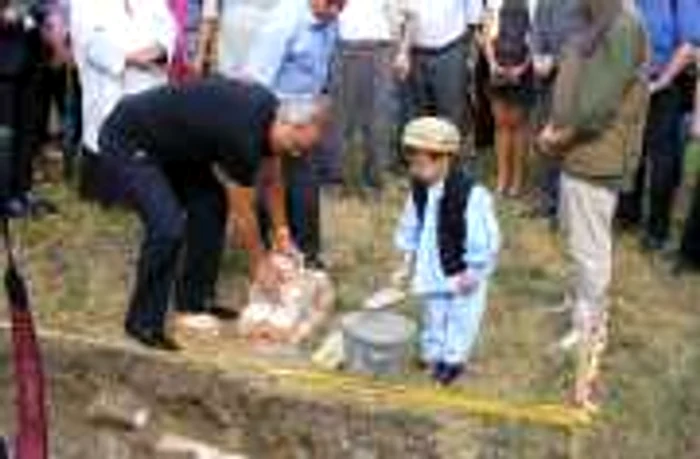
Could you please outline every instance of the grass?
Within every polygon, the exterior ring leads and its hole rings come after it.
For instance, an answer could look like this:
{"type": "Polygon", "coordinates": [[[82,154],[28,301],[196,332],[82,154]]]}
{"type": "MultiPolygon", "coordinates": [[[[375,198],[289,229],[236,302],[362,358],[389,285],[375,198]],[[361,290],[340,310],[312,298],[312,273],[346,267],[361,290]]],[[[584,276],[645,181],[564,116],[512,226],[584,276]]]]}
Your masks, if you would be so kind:
{"type": "MultiPolygon", "coordinates": [[[[624,235],[617,245],[611,315],[611,345],[603,363],[607,397],[600,421],[585,435],[582,458],[689,459],[700,457],[700,389],[696,382],[700,377],[700,283],[697,278],[673,279],[662,262],[639,254],[635,238],[624,235]]],[[[561,300],[565,284],[567,267],[558,238],[550,233],[545,222],[523,219],[524,204],[508,202],[498,205],[505,241],[500,268],[493,283],[488,313],[469,379],[463,389],[472,393],[518,401],[558,402],[564,400],[570,384],[570,362],[548,351],[561,332],[566,319],[547,310],[561,300]]],[[[58,218],[15,226],[39,322],[43,327],[108,339],[121,339],[121,326],[140,230],[132,217],[119,212],[108,212],[78,203],[72,193],[61,187],[49,187],[44,190],[60,203],[62,214],[58,218]]],[[[385,282],[395,261],[390,242],[395,221],[404,196],[399,186],[378,203],[352,199],[327,198],[324,207],[325,244],[339,295],[338,310],[357,308],[368,294],[385,282]]],[[[226,304],[241,306],[244,294],[240,256],[229,255],[222,270],[221,300],[226,304]]],[[[527,444],[529,431],[503,425],[498,432],[517,444],[527,444]]],[[[543,453],[516,448],[509,454],[492,457],[544,458],[543,453]]],[[[416,316],[415,304],[404,305],[405,313],[416,316]]]]}

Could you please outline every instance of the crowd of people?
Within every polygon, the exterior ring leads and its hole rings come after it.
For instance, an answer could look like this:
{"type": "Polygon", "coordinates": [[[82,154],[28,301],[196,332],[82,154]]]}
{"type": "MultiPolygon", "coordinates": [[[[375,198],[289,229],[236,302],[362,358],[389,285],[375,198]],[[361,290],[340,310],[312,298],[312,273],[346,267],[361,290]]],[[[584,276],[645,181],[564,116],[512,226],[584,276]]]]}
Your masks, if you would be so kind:
{"type": "Polygon", "coordinates": [[[605,343],[606,298],[612,275],[613,239],[618,227],[639,232],[643,250],[668,255],[677,271],[700,268],[700,188],[698,184],[679,246],[672,243],[675,199],[683,181],[686,139],[700,136],[700,96],[697,92],[700,0],[281,0],[257,4],[265,13],[246,36],[245,51],[232,59],[223,43],[244,39],[223,19],[244,13],[243,0],[44,0],[25,8],[9,0],[0,0],[0,126],[11,151],[3,197],[9,214],[50,207],[31,192],[31,162],[47,138],[47,114],[53,100],[61,113],[66,179],[78,181],[81,198],[133,208],[146,228],[126,324],[127,334],[152,347],[178,349],[164,329],[172,289],[178,320],[186,327],[211,330],[228,314],[214,304],[219,261],[229,225],[250,256],[252,278],[274,283],[275,272],[266,261],[268,251],[300,250],[309,266],[323,270],[320,190],[327,187],[361,195],[372,205],[397,175],[407,175],[413,184],[395,238],[405,262],[395,276],[423,300],[422,358],[437,380],[449,385],[460,374],[475,339],[486,302],[487,281],[495,266],[500,237],[491,195],[471,168],[494,148],[496,201],[529,198],[535,214],[562,228],[575,273],[565,303],[573,312],[572,331],[560,344],[605,343]],[[528,194],[528,169],[533,171],[534,201],[528,194]]]}

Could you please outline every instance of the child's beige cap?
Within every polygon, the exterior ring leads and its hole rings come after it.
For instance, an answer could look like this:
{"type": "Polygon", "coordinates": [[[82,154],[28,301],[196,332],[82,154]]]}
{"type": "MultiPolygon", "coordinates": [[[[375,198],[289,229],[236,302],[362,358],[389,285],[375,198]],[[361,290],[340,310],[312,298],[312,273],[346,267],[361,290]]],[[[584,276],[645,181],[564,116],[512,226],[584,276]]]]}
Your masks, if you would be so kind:
{"type": "Polygon", "coordinates": [[[461,140],[461,136],[456,126],[451,122],[443,118],[433,117],[422,117],[413,120],[408,123],[404,130],[402,142],[405,147],[419,149],[448,154],[455,154],[459,151],[461,140]]]}

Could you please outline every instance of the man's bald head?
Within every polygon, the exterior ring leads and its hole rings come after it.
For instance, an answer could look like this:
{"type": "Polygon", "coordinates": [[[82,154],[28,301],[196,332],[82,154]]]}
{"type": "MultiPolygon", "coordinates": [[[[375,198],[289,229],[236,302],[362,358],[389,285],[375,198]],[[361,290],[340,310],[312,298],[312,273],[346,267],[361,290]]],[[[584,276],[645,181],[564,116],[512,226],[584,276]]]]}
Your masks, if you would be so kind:
{"type": "Polygon", "coordinates": [[[273,148],[277,153],[293,155],[300,155],[312,151],[320,142],[328,126],[330,117],[330,104],[326,97],[302,96],[282,96],[271,135],[273,148]]]}

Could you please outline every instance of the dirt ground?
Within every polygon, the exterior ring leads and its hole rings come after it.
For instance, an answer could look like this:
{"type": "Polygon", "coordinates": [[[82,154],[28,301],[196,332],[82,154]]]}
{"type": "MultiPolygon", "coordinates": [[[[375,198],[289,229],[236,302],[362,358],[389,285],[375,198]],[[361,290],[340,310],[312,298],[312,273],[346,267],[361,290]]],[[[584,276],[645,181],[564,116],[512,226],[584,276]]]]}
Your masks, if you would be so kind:
{"type": "MultiPolygon", "coordinates": [[[[700,458],[700,385],[696,384],[700,371],[700,284],[697,277],[674,279],[661,259],[652,260],[639,252],[635,238],[622,235],[617,244],[611,315],[611,345],[604,360],[605,404],[599,420],[585,437],[583,458],[685,459],[700,458]]],[[[505,241],[500,266],[492,287],[488,315],[469,374],[460,390],[485,396],[525,402],[564,402],[571,383],[571,362],[550,350],[567,323],[565,317],[550,310],[562,300],[566,279],[566,264],[558,238],[550,232],[545,222],[524,218],[527,208],[523,203],[501,202],[498,207],[505,241]]],[[[121,324],[141,229],[129,215],[79,204],[72,193],[63,187],[50,186],[43,190],[58,201],[62,215],[41,222],[16,224],[15,228],[40,325],[45,328],[106,339],[122,340],[121,324]]],[[[359,306],[363,298],[385,282],[395,260],[391,247],[392,229],[404,195],[397,187],[379,203],[327,195],[324,204],[324,228],[328,258],[339,294],[338,310],[350,310],[359,306]]],[[[245,298],[242,257],[230,253],[223,266],[221,294],[222,304],[239,308],[245,298]]],[[[404,305],[405,313],[416,316],[416,305],[404,305]]],[[[226,353],[229,348],[226,339],[219,344],[219,352],[226,353]]],[[[242,352],[240,346],[231,344],[232,353],[242,352]]]]}

